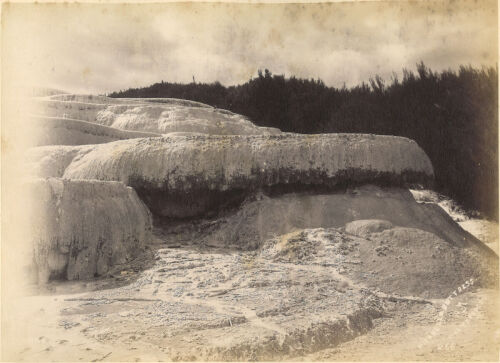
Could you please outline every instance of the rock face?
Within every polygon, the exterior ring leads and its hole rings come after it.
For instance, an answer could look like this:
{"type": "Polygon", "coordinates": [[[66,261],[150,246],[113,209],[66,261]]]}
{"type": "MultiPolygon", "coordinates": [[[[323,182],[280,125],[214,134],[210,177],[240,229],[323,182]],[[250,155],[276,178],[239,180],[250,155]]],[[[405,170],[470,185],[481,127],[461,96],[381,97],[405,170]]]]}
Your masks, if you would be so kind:
{"type": "Polygon", "coordinates": [[[33,203],[31,216],[34,240],[33,245],[33,259],[39,282],[44,282],[51,278],[59,277],[71,280],[92,278],[106,273],[110,266],[125,263],[137,255],[150,238],[151,226],[151,214],[136,194],[134,190],[117,182],[83,181],[73,181],[50,178],[34,180],[28,183],[28,189],[32,196],[33,203]]]}
{"type": "Polygon", "coordinates": [[[280,134],[280,130],[274,128],[258,127],[245,117],[226,110],[219,109],[197,102],[185,100],[163,98],[155,99],[115,99],[102,96],[63,94],[43,98],[36,100],[38,112],[42,115],[60,118],[67,118],[86,121],[111,127],[115,129],[164,134],[175,132],[190,132],[219,135],[261,135],[280,134]]]}
{"type": "Polygon", "coordinates": [[[37,146],[44,145],[75,145],[98,144],[114,141],[134,138],[157,137],[161,134],[145,132],[131,131],[127,131],[79,120],[65,118],[45,117],[32,117],[33,124],[37,137],[37,146]]]}
{"type": "Polygon", "coordinates": [[[120,181],[135,188],[155,214],[167,217],[187,217],[201,214],[221,203],[221,198],[227,201],[244,197],[246,193],[267,187],[292,190],[306,186],[310,188],[331,188],[349,184],[378,183],[388,185],[425,184],[432,180],[433,172],[429,159],[416,143],[406,138],[355,134],[336,134],[308,135],[289,134],[274,136],[184,136],[128,140],[101,145],[70,164],[63,175],[67,179],[91,179],[120,181]]]}

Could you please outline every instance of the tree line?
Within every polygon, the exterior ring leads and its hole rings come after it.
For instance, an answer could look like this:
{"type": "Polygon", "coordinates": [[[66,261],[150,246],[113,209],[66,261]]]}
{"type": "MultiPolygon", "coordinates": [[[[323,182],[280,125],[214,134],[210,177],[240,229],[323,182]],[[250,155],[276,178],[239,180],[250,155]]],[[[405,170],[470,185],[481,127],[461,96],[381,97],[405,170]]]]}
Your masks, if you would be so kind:
{"type": "Polygon", "coordinates": [[[470,66],[460,66],[458,70],[449,70],[434,72],[423,63],[418,63],[416,72],[405,70],[401,79],[394,75],[388,83],[378,76],[352,88],[327,87],[320,79],[286,78],[282,75],[274,75],[267,69],[242,85],[226,87],[217,82],[209,84],[194,83],[184,84],[161,82],[142,88],[135,88],[109,94],[110,97],[169,97],[193,100],[248,116],[256,125],[276,127],[283,131],[303,133],[368,133],[403,136],[415,140],[425,151],[433,163],[436,179],[436,190],[453,198],[470,210],[477,210],[487,217],[498,219],[498,67],[474,68],[470,66]]]}

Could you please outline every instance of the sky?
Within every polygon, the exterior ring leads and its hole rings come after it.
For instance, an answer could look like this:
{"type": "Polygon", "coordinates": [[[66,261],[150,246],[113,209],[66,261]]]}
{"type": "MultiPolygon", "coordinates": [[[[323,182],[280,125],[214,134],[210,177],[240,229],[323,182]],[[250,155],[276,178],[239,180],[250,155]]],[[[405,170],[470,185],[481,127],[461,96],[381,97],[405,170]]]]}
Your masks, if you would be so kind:
{"type": "Polygon", "coordinates": [[[272,73],[305,78],[320,78],[329,86],[354,86],[378,74],[386,79],[401,73],[403,68],[414,69],[417,62],[422,61],[434,70],[455,69],[462,63],[477,66],[495,66],[498,61],[498,28],[497,1],[378,1],[302,4],[170,3],[148,4],[4,4],[2,11],[2,69],[6,84],[28,83],[72,92],[101,94],[129,88],[146,86],[159,81],[189,83],[218,81],[225,85],[241,84],[256,76],[259,69],[268,68],[272,73]]]}

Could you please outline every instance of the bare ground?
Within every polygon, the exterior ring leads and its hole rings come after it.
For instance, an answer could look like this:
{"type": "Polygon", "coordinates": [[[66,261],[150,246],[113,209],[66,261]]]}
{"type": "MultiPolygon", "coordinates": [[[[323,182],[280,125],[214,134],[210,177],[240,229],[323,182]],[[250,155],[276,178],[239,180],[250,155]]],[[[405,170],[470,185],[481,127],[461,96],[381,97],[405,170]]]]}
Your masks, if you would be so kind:
{"type": "MultiPolygon", "coordinates": [[[[262,251],[243,251],[191,246],[166,245],[159,234],[156,246],[133,264],[117,268],[107,278],[89,282],[51,283],[42,291],[33,291],[32,295],[12,300],[10,306],[4,306],[3,339],[3,359],[29,361],[160,361],[183,360],[351,360],[374,361],[431,360],[452,361],[461,360],[493,361],[499,359],[498,290],[479,288],[477,280],[465,278],[460,286],[452,287],[438,297],[423,297],[384,292],[369,285],[369,281],[380,281],[374,265],[360,263],[362,240],[352,237],[343,240],[342,231],[317,229],[303,234],[283,237],[262,251]],[[362,266],[368,266],[370,270],[363,272],[362,266]]],[[[379,257],[381,264],[390,252],[385,249],[379,257]]]]}
{"type": "Polygon", "coordinates": [[[466,292],[456,297],[453,303],[444,310],[440,302],[407,310],[397,310],[389,317],[376,320],[373,329],[366,334],[332,349],[328,349],[299,358],[299,360],[324,361],[499,361],[500,334],[499,321],[499,295],[497,290],[480,289],[473,292],[466,292]],[[443,309],[445,313],[441,318],[440,314],[443,309]]]}

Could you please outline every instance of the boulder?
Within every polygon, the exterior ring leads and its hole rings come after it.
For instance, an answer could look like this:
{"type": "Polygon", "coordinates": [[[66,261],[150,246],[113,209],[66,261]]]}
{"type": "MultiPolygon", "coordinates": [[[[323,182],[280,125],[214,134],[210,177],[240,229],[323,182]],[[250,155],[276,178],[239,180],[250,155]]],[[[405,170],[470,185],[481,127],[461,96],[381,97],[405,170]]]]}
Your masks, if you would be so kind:
{"type": "Polygon", "coordinates": [[[54,178],[32,180],[26,183],[32,200],[30,220],[33,238],[33,264],[40,284],[52,278],[61,278],[70,280],[87,279],[105,274],[111,266],[125,263],[138,255],[149,241],[152,225],[151,214],[133,189],[118,182],[86,181],[72,181],[54,178]]]}
{"type": "Polygon", "coordinates": [[[374,233],[381,232],[388,229],[390,229],[394,226],[389,222],[384,220],[368,219],[370,220],[358,220],[348,223],[345,228],[346,232],[355,235],[363,237],[367,237],[374,233]]]}
{"type": "Polygon", "coordinates": [[[166,217],[189,217],[203,214],[225,203],[240,202],[246,195],[265,188],[281,192],[307,189],[326,190],[343,186],[369,183],[387,185],[429,184],[433,177],[432,165],[426,155],[414,141],[401,137],[360,134],[328,134],[314,135],[285,134],[270,136],[182,136],[127,140],[100,145],[76,160],[71,161],[63,176],[70,179],[92,179],[114,181],[121,181],[127,185],[132,186],[155,214],[166,217]]]}

